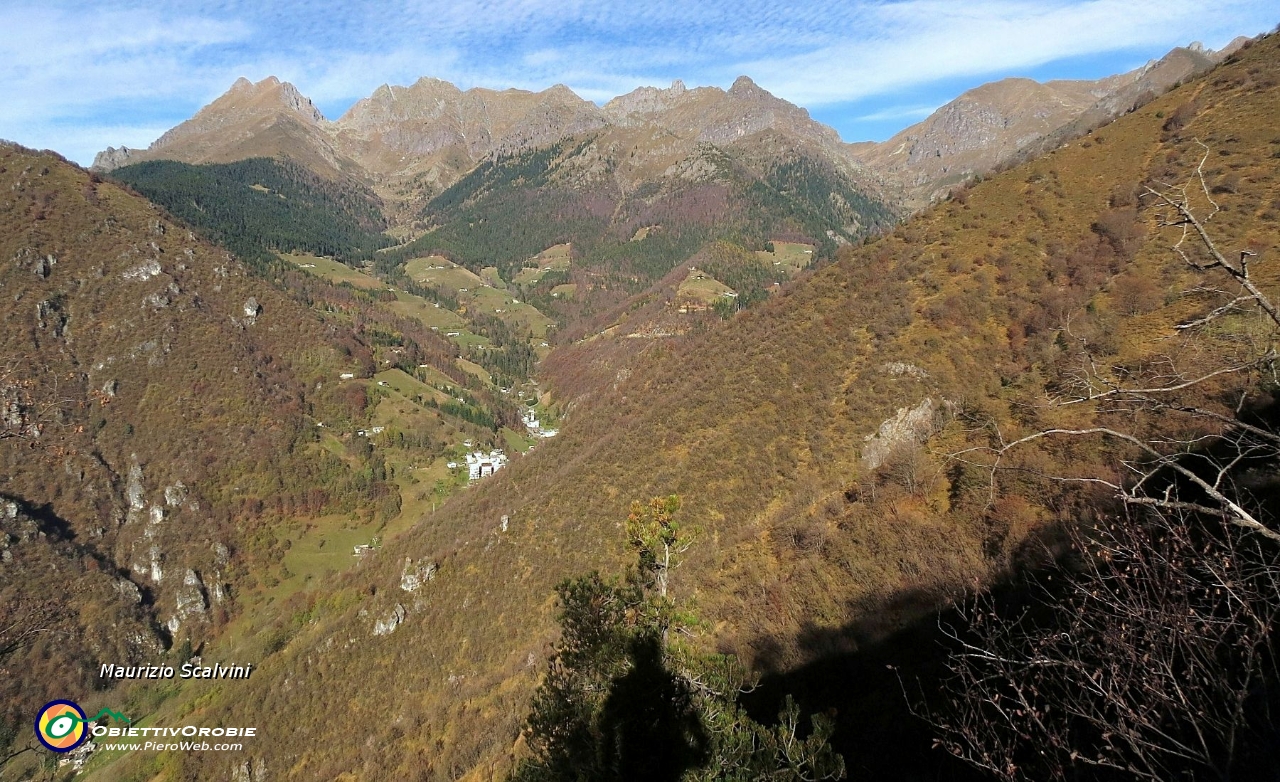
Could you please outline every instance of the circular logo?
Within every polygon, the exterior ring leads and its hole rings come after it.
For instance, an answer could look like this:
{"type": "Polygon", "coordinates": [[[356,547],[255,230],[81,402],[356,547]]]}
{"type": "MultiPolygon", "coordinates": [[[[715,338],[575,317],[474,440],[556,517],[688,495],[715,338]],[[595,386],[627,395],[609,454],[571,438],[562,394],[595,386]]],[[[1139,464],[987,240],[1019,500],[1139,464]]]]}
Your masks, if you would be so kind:
{"type": "Polygon", "coordinates": [[[88,735],[86,714],[76,703],[68,700],[56,700],[48,703],[40,710],[35,721],[35,732],[37,737],[44,746],[50,750],[61,753],[68,752],[81,744],[88,735]]]}

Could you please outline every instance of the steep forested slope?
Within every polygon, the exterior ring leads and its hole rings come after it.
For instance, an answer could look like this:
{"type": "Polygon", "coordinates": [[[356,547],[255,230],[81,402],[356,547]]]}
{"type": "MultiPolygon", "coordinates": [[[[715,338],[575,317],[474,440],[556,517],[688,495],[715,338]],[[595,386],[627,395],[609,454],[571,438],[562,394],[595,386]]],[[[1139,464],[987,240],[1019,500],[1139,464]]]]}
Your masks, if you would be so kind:
{"type": "Polygon", "coordinates": [[[428,252],[443,252],[474,269],[495,264],[507,279],[530,257],[553,244],[572,242],[582,260],[641,290],[711,239],[731,238],[757,246],[772,237],[793,238],[814,243],[829,256],[837,246],[893,224],[894,211],[814,152],[797,148],[784,137],[765,133],[733,146],[699,145],[693,155],[663,176],[651,178],[628,190],[615,173],[624,161],[617,143],[591,136],[563,140],[551,146],[488,158],[427,204],[422,219],[429,232],[407,246],[381,256],[383,265],[428,252]],[[661,226],[641,240],[631,241],[639,228],[661,226]]]}
{"type": "Polygon", "coordinates": [[[0,538],[6,551],[0,575],[5,632],[39,629],[15,650],[3,641],[4,693],[0,724],[6,743],[15,724],[29,727],[33,708],[55,696],[81,698],[100,685],[95,676],[99,664],[155,661],[170,644],[200,644],[236,613],[242,595],[266,578],[282,552],[272,524],[285,516],[364,511],[387,501],[391,494],[361,458],[342,459],[314,446],[316,419],[341,427],[365,420],[365,395],[338,382],[340,372],[370,372],[373,352],[348,330],[334,327],[264,282],[224,250],[197,239],[145,200],[51,155],[4,144],[0,149],[0,258],[0,322],[0,393],[5,422],[0,438],[0,538]]]}
{"type": "Polygon", "coordinates": [[[173,161],[148,161],[113,170],[110,177],[126,184],[246,260],[259,264],[273,263],[276,252],[303,251],[348,260],[367,256],[392,242],[380,233],[386,226],[378,198],[366,188],[342,179],[326,179],[287,159],[253,158],[232,163],[195,165],[173,161]]]}

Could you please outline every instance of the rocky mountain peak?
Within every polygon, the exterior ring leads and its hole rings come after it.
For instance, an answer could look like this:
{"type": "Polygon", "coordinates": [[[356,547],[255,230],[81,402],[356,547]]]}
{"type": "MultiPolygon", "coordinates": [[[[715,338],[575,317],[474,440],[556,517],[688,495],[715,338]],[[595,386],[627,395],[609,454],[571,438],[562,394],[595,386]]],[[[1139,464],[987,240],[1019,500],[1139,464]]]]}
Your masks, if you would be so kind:
{"type": "MultiPolygon", "coordinates": [[[[314,105],[310,99],[302,95],[293,84],[276,82],[282,102],[285,106],[294,111],[308,121],[316,124],[326,121],[321,113],[314,105]]],[[[271,81],[275,81],[275,77],[271,77],[271,81]]]]}
{"type": "Polygon", "coordinates": [[[566,85],[557,83],[541,93],[549,98],[552,97],[562,100],[568,100],[574,102],[581,102],[585,100],[575,93],[566,85]]]}
{"type": "Polygon", "coordinates": [[[752,79],[745,75],[742,75],[737,78],[729,89],[728,93],[736,97],[744,97],[762,94],[768,94],[755,83],[752,79]]]}
{"type": "Polygon", "coordinates": [[[456,100],[464,93],[455,85],[447,81],[432,77],[421,77],[408,87],[404,87],[393,85],[384,85],[388,95],[400,99],[437,99],[456,100]]]}
{"type": "Polygon", "coordinates": [[[813,121],[807,111],[773,95],[746,76],[740,76],[727,91],[715,87],[688,89],[682,81],[676,80],[668,88],[642,87],[606,103],[602,110],[611,123],[624,127],[655,125],[678,137],[709,144],[731,144],[769,129],[788,138],[835,150],[840,144],[838,134],[832,129],[813,121]]]}
{"type": "Polygon", "coordinates": [[[269,76],[256,83],[250,82],[246,77],[240,77],[228,91],[197,113],[190,122],[203,118],[212,119],[221,124],[233,123],[244,119],[277,113],[283,109],[312,124],[322,123],[325,119],[309,98],[302,95],[292,83],[280,81],[276,76],[269,76]]]}
{"type": "Polygon", "coordinates": [[[669,109],[676,105],[688,92],[683,81],[677,79],[666,89],[646,86],[637,88],[631,92],[608,101],[603,107],[604,113],[614,121],[624,124],[633,124],[628,120],[635,115],[651,114],[669,109]]]}
{"type": "Polygon", "coordinates": [[[91,166],[91,170],[98,171],[109,171],[130,163],[130,157],[136,151],[124,146],[117,148],[108,146],[106,150],[97,153],[91,166]]]}
{"type": "Polygon", "coordinates": [[[340,169],[343,165],[324,137],[327,121],[310,99],[300,93],[294,84],[269,76],[255,83],[244,77],[238,78],[228,90],[189,119],[166,132],[145,150],[109,149],[95,157],[94,168],[105,171],[144,160],[171,159],[195,163],[222,162],[260,156],[276,156],[297,145],[299,138],[307,138],[305,144],[314,155],[297,152],[294,157],[308,157],[321,168],[340,169]]]}
{"type": "Polygon", "coordinates": [[[1220,50],[1214,54],[1215,59],[1219,61],[1238,51],[1253,39],[1247,36],[1238,36],[1220,50]]]}
{"type": "Polygon", "coordinates": [[[408,87],[384,84],[378,88],[367,98],[359,100],[337,121],[338,125],[346,127],[361,127],[374,126],[393,120],[433,118],[449,112],[456,112],[456,106],[462,94],[453,84],[436,79],[423,77],[408,87]]]}

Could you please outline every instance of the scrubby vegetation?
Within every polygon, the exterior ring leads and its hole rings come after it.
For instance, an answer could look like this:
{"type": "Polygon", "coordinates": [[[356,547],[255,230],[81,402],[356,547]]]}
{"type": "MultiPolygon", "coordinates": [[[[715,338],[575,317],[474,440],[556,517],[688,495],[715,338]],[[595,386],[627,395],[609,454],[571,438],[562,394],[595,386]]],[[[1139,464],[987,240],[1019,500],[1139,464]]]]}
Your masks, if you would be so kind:
{"type": "Polygon", "coordinates": [[[510,778],[515,782],[575,782],[579,780],[755,780],[762,779],[837,780],[845,777],[845,761],[830,749],[831,720],[816,714],[808,731],[799,724],[797,706],[788,698],[776,729],[754,722],[737,700],[750,685],[745,672],[732,656],[702,654],[677,639],[693,618],[678,611],[667,595],[669,582],[680,555],[694,543],[676,521],[680,498],[673,496],[634,503],[627,521],[628,538],[638,561],[622,581],[602,579],[598,572],[558,584],[561,633],[545,679],[534,694],[524,734],[535,756],[521,763],[510,778]]]}

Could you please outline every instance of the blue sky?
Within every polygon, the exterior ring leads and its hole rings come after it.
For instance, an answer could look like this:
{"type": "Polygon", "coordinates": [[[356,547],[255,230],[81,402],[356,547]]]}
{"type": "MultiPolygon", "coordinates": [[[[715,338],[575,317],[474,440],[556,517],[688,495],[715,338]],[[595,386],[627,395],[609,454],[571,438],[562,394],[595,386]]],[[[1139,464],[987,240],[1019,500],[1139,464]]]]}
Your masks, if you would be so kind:
{"type": "Polygon", "coordinates": [[[300,0],[294,2],[153,0],[131,3],[0,0],[0,137],[38,148],[51,148],[82,164],[107,145],[142,147],[226,90],[239,75],[257,81],[271,74],[292,82],[332,120],[382,83],[407,84],[428,75],[469,87],[541,89],[562,82],[597,103],[641,85],[665,86],[678,77],[691,86],[728,86],[741,73],[835,127],[846,141],[880,140],[920,119],[967,88],[1010,75],[1038,78],[1095,78],[1131,69],[1195,39],[1217,49],[1237,35],[1265,32],[1280,22],[1273,0],[1084,0],[925,0],[818,2],[743,0],[300,0]]]}

